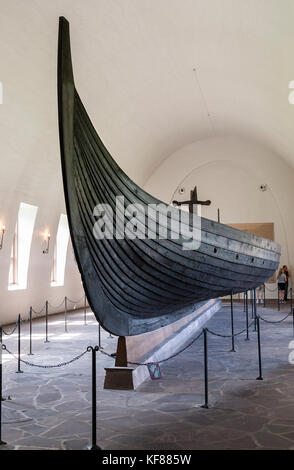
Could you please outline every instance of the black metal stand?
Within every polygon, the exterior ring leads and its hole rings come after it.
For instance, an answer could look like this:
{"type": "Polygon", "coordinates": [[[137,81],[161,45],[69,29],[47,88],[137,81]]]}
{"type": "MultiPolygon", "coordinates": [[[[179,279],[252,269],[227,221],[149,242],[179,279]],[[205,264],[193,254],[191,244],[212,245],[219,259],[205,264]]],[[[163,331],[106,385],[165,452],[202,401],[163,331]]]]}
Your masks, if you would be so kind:
{"type": "Polygon", "coordinates": [[[44,342],[47,343],[49,342],[48,337],[48,301],[46,301],[46,312],[45,317],[46,333],[46,337],[44,342]]]}
{"type": "Polygon", "coordinates": [[[20,360],[21,356],[21,316],[19,313],[18,320],[18,371],[17,369],[16,373],[23,373],[23,371],[21,369],[21,364],[20,360]]]}
{"type": "Polygon", "coordinates": [[[260,331],[260,320],[258,315],[257,318],[257,329],[258,347],[258,351],[259,369],[259,375],[256,380],[263,380],[262,374],[262,370],[261,353],[261,348],[260,331]]]}
{"type": "Polygon", "coordinates": [[[86,302],[87,304],[86,294],[84,297],[84,325],[87,325],[87,307],[86,302]]]}
{"type": "Polygon", "coordinates": [[[99,349],[104,349],[101,344],[101,327],[99,322],[98,325],[98,343],[99,349]]]}
{"type": "Polygon", "coordinates": [[[91,346],[87,348],[87,350],[92,352],[92,444],[89,448],[89,450],[95,450],[93,451],[101,450],[101,449],[97,444],[97,409],[96,386],[96,354],[100,347],[96,346],[94,348],[91,346]]]}
{"type": "Polygon", "coordinates": [[[278,311],[280,311],[280,299],[279,292],[280,292],[278,289],[277,293],[278,297],[278,311]]]}
{"type": "Polygon", "coordinates": [[[254,288],[253,292],[253,296],[254,308],[254,330],[256,333],[257,323],[257,315],[256,298],[256,291],[254,288]]]}
{"type": "Polygon", "coordinates": [[[203,329],[204,345],[204,372],[205,392],[205,403],[200,407],[208,409],[209,408],[208,401],[208,360],[207,341],[207,329],[205,328],[203,329]]]}
{"type": "Polygon", "coordinates": [[[246,291],[247,292],[243,294],[246,295],[245,311],[246,315],[246,336],[245,341],[249,341],[249,324],[248,307],[248,292],[246,291]]]}
{"type": "Polygon", "coordinates": [[[264,302],[263,306],[265,309],[266,303],[266,291],[265,284],[263,284],[263,294],[264,300],[263,298],[264,302]]]}
{"type": "Polygon", "coordinates": [[[253,290],[250,290],[250,294],[251,308],[251,317],[253,320],[254,316],[254,303],[253,294],[253,290]]]}
{"type": "Polygon", "coordinates": [[[32,307],[30,307],[29,320],[29,338],[30,350],[29,355],[33,355],[32,348],[32,307]]]}
{"type": "Polygon", "coordinates": [[[231,348],[230,352],[236,352],[235,349],[234,329],[234,320],[233,303],[233,296],[231,293],[230,298],[231,316],[231,323],[232,341],[232,350],[231,348]]]}
{"type": "Polygon", "coordinates": [[[65,305],[64,314],[65,332],[68,333],[67,326],[67,297],[65,297],[65,305]]]}
{"type": "Polygon", "coordinates": [[[0,399],[1,397],[0,402],[0,445],[4,445],[7,443],[2,440],[2,400],[3,402],[2,395],[2,327],[0,327],[0,399]]]}

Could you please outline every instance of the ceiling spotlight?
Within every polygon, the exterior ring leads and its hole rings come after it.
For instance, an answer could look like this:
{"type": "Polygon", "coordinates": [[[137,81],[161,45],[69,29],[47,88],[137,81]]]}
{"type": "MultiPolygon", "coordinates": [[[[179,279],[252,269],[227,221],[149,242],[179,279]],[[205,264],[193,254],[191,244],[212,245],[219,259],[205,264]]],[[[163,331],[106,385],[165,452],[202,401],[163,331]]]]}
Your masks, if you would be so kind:
{"type": "Polygon", "coordinates": [[[186,188],[183,187],[179,188],[178,193],[180,194],[184,194],[185,193],[185,189],[186,188]]]}
{"type": "Polygon", "coordinates": [[[259,186],[259,190],[263,192],[267,190],[267,184],[262,184],[259,186]]]}

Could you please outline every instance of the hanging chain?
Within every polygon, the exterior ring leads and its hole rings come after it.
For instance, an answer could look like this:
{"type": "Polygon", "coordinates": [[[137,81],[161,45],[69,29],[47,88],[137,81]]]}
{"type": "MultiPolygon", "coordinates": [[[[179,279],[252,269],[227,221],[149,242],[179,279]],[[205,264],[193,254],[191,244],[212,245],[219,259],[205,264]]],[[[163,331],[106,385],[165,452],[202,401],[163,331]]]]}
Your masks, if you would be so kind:
{"type": "MultiPolygon", "coordinates": [[[[230,338],[235,337],[247,331],[247,327],[245,328],[239,332],[232,335],[225,335],[218,333],[215,332],[207,328],[207,331],[213,335],[216,336],[226,338],[230,338]]],[[[248,329],[254,324],[254,320],[248,325],[248,329]]]]}
{"type": "Polygon", "coordinates": [[[49,306],[54,309],[58,309],[62,306],[65,301],[65,300],[64,298],[60,304],[56,306],[52,304],[49,302],[48,301],[48,306],[49,306]]]}
{"type": "MultiPolygon", "coordinates": [[[[58,364],[49,365],[45,365],[35,364],[24,360],[20,358],[19,360],[23,363],[29,366],[33,367],[44,368],[44,369],[57,368],[65,366],[74,362],[78,360],[82,357],[88,352],[87,349],[81,353],[70,360],[65,362],[62,362],[58,364]]],[[[3,344],[1,348],[5,351],[17,360],[18,360],[18,357],[13,353],[3,344]]]]}
{"type": "Polygon", "coordinates": [[[6,332],[2,326],[2,331],[4,335],[9,336],[13,334],[16,330],[18,325],[18,322],[16,322],[14,327],[13,328],[10,332],[6,332]]]}
{"type": "MultiPolygon", "coordinates": [[[[203,333],[203,331],[200,331],[202,332],[187,345],[179,351],[171,356],[169,357],[155,362],[159,364],[167,361],[177,356],[183,352],[187,349],[200,338],[203,333]]],[[[127,364],[133,365],[144,366],[148,366],[149,362],[143,363],[127,361],[127,364]]],[[[116,354],[113,355],[109,354],[102,350],[100,350],[101,353],[107,356],[113,358],[111,359],[116,358],[116,354]]]]}
{"type": "Polygon", "coordinates": [[[281,323],[291,315],[292,315],[292,313],[288,313],[285,317],[280,320],[275,321],[271,321],[264,318],[260,316],[259,317],[261,320],[267,323],[276,324],[281,323]]]}

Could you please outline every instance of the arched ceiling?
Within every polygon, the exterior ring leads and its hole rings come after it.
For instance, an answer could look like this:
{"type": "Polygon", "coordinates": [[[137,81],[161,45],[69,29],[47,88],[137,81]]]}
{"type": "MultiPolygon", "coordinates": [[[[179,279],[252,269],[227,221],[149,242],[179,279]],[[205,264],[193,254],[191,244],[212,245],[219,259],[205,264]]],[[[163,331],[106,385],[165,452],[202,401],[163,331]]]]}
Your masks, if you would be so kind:
{"type": "Polygon", "coordinates": [[[212,136],[237,135],[258,141],[271,149],[294,166],[294,107],[288,103],[289,82],[294,79],[294,0],[51,0],[47,3],[43,0],[1,0],[0,29],[0,78],[4,87],[4,103],[0,107],[0,147],[5,163],[8,183],[13,177],[16,185],[30,170],[30,188],[34,187],[34,172],[58,178],[60,174],[57,117],[56,82],[56,65],[58,18],[62,14],[70,21],[75,79],[77,88],[99,134],[124,170],[140,184],[144,183],[160,163],[174,151],[194,141],[212,136]]]}

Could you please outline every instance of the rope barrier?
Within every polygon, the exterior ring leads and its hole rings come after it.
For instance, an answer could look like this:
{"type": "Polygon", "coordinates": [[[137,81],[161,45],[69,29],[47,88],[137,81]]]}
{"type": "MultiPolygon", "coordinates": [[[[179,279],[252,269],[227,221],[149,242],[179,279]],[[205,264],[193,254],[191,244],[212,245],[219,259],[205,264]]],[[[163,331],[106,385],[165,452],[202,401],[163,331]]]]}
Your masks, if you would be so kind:
{"type": "Polygon", "coordinates": [[[85,355],[88,351],[87,349],[81,353],[70,360],[65,362],[62,362],[58,364],[49,365],[45,365],[35,364],[27,361],[20,358],[20,359],[13,353],[3,344],[2,349],[12,356],[17,360],[19,360],[23,363],[29,366],[47,369],[52,368],[57,368],[65,366],[74,362],[78,360],[85,355]]]}

